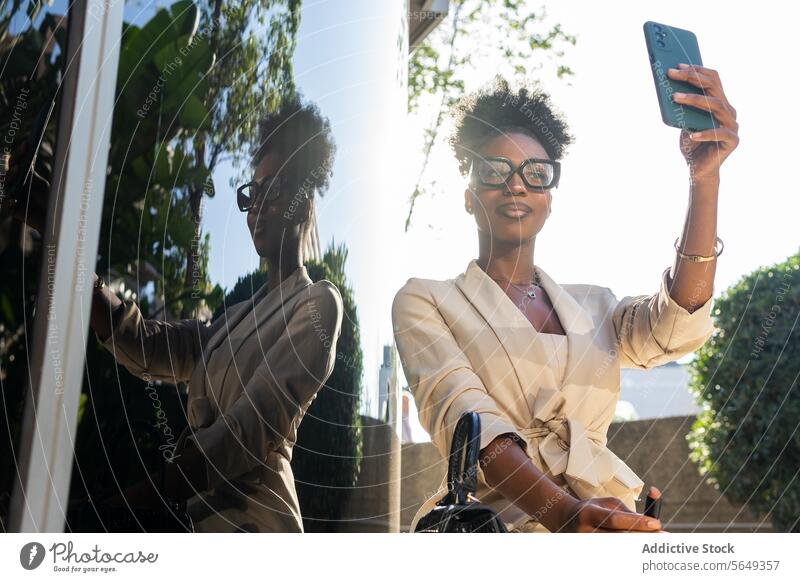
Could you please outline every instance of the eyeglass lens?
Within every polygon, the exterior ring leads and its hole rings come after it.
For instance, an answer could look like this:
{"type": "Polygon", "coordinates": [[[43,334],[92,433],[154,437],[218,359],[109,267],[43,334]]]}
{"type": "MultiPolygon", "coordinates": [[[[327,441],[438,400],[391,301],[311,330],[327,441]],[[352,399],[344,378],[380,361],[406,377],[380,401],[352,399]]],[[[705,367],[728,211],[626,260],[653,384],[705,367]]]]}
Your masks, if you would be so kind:
{"type": "Polygon", "coordinates": [[[280,194],[280,182],[276,177],[275,179],[265,180],[261,183],[254,181],[249,183],[238,192],[238,204],[241,210],[246,210],[253,206],[258,201],[263,194],[264,200],[269,201],[276,199],[280,194]]]}
{"type": "MultiPolygon", "coordinates": [[[[494,185],[500,185],[509,180],[514,169],[509,163],[502,160],[482,160],[477,161],[478,167],[478,177],[482,183],[494,185]]],[[[554,175],[554,168],[552,164],[544,162],[529,161],[525,165],[522,172],[524,180],[529,187],[546,187],[553,181],[554,175]]]]}

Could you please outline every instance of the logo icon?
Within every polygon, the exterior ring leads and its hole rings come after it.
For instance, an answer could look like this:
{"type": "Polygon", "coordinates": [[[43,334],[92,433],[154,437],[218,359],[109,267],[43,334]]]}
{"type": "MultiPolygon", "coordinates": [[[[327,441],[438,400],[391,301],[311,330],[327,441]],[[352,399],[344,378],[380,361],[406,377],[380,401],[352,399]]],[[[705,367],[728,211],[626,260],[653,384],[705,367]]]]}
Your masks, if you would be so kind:
{"type": "Polygon", "coordinates": [[[20,552],[20,562],[23,568],[27,570],[32,570],[36,568],[41,564],[45,557],[45,549],[42,544],[35,542],[30,542],[23,546],[20,552]]]}

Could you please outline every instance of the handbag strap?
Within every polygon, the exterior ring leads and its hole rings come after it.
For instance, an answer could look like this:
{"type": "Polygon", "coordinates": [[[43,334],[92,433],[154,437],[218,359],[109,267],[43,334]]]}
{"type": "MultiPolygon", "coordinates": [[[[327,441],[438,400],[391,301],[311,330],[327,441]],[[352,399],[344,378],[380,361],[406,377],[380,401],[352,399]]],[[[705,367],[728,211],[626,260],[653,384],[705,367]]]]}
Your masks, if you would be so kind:
{"type": "Polygon", "coordinates": [[[447,477],[448,493],[439,504],[441,505],[466,504],[468,495],[477,491],[477,466],[480,449],[480,418],[476,412],[469,411],[462,414],[457,423],[453,436],[448,463],[448,473],[447,477]]]}

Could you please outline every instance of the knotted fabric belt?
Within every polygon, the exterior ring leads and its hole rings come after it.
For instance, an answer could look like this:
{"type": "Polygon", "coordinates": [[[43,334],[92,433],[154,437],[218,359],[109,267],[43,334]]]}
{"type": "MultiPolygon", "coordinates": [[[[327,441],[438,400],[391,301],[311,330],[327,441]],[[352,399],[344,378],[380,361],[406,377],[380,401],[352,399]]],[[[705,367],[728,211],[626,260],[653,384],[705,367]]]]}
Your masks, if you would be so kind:
{"type": "Polygon", "coordinates": [[[580,421],[564,416],[543,420],[535,418],[531,426],[520,431],[529,442],[539,439],[538,444],[539,453],[553,475],[561,474],[584,481],[595,488],[610,480],[614,474],[614,462],[603,445],[603,435],[595,431],[587,431],[580,421]]]}
{"type": "Polygon", "coordinates": [[[565,414],[565,402],[563,393],[559,389],[542,387],[538,390],[533,405],[534,415],[528,427],[519,430],[531,447],[536,445],[541,458],[553,475],[563,474],[568,482],[572,479],[578,480],[594,488],[601,486],[616,477],[628,486],[633,487],[639,486],[641,481],[636,474],[605,446],[605,435],[597,431],[587,430],[583,423],[572,415],[565,414]]]}

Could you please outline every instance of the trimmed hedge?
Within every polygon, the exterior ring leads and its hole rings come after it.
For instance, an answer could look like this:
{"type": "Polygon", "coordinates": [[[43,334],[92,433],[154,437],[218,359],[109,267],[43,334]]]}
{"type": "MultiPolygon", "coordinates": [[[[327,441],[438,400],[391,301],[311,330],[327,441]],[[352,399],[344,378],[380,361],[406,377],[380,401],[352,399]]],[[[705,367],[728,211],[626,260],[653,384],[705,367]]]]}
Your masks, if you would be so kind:
{"type": "Polygon", "coordinates": [[[687,438],[691,451],[691,459],[699,464],[700,471],[734,503],[743,504],[763,515],[769,514],[774,528],[783,532],[800,532],[800,388],[797,383],[800,372],[800,252],[775,265],[763,267],[744,277],[716,299],[713,317],[718,330],[699,351],[690,366],[691,388],[703,409],[687,438]]]}

